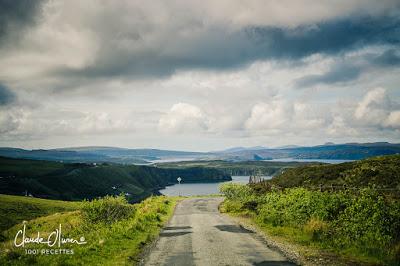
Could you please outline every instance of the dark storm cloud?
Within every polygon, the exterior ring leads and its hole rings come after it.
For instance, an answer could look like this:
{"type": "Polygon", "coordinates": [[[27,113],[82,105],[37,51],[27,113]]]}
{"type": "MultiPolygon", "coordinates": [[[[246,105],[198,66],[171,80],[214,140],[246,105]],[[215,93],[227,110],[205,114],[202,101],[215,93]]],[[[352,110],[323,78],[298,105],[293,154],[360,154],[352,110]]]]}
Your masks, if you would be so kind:
{"type": "Polygon", "coordinates": [[[372,61],[373,63],[378,65],[387,67],[396,66],[400,66],[400,50],[390,49],[378,56],[375,57],[372,61]]]}
{"type": "Polygon", "coordinates": [[[4,39],[6,35],[13,33],[20,30],[25,27],[34,24],[37,15],[44,1],[38,0],[0,0],[0,41],[4,39]]]}
{"type": "MultiPolygon", "coordinates": [[[[254,61],[267,59],[280,60],[297,60],[316,53],[334,55],[371,45],[398,45],[400,41],[400,18],[396,16],[373,17],[369,16],[336,20],[293,28],[273,27],[249,27],[233,32],[227,32],[222,29],[207,29],[207,33],[200,38],[194,35],[189,38],[182,39],[171,35],[168,40],[159,39],[160,45],[148,48],[144,46],[133,51],[122,49],[117,45],[113,45],[118,41],[118,36],[111,32],[101,32],[102,40],[100,48],[93,63],[80,69],[62,68],[54,71],[58,74],[64,76],[91,78],[118,76],[129,78],[167,76],[180,69],[204,68],[209,69],[229,69],[243,66],[254,61]]],[[[326,77],[314,77],[317,82],[335,82],[338,78],[344,81],[356,78],[359,74],[356,68],[350,68],[348,73],[337,69],[326,77]]],[[[382,60],[389,62],[392,55],[388,54],[382,60]]],[[[134,41],[134,45],[140,45],[141,38],[134,41]]],[[[203,23],[195,23],[195,27],[202,27],[203,23]]],[[[119,30],[120,36],[124,36],[119,30]]]]}
{"type": "Polygon", "coordinates": [[[296,83],[297,87],[309,87],[314,85],[323,83],[324,84],[332,84],[336,83],[347,82],[358,78],[361,73],[361,69],[360,66],[342,64],[338,64],[331,69],[327,72],[323,74],[319,75],[311,75],[298,79],[296,83]]]}
{"type": "Polygon", "coordinates": [[[256,41],[256,46],[263,57],[296,59],[317,53],[330,54],[334,54],[368,45],[379,44],[400,44],[400,19],[397,17],[364,17],[362,18],[341,20],[322,23],[311,26],[287,30],[279,28],[255,28],[249,32],[249,36],[256,41]]]}
{"type": "Polygon", "coordinates": [[[14,102],[16,98],[15,94],[2,84],[0,82],[0,106],[8,105],[9,104],[14,102]]]}
{"type": "Polygon", "coordinates": [[[400,66],[400,51],[395,49],[389,49],[379,54],[370,54],[362,56],[358,59],[357,57],[344,60],[334,64],[327,72],[319,75],[310,75],[303,77],[299,79],[295,82],[296,86],[301,88],[313,86],[319,84],[332,84],[352,81],[357,79],[364,71],[368,69],[385,68],[394,68],[400,66]],[[353,61],[359,61],[357,65],[353,61]]]}

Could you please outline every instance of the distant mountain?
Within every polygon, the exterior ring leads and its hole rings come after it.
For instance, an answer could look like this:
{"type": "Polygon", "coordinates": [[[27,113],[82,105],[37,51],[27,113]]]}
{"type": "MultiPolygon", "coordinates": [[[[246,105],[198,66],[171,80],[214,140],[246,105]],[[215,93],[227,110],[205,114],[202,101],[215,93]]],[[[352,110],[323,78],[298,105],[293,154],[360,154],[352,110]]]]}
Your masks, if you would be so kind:
{"type": "Polygon", "coordinates": [[[12,148],[0,148],[0,156],[15,158],[20,158],[42,160],[60,161],[77,162],[84,161],[91,162],[95,162],[106,161],[106,157],[93,153],[79,152],[71,150],[44,150],[40,149],[36,150],[28,150],[12,148]]]}
{"type": "Polygon", "coordinates": [[[328,143],[321,145],[308,147],[296,146],[292,145],[274,148],[267,148],[262,146],[248,147],[234,147],[226,150],[213,152],[195,152],[152,149],[133,149],[110,147],[80,147],[64,148],[44,150],[28,150],[13,148],[0,148],[0,156],[29,159],[69,162],[107,162],[127,164],[148,164],[153,162],[172,161],[199,160],[219,160],[240,161],[267,160],[287,158],[300,159],[326,159],[349,160],[355,160],[382,155],[400,154],[400,144],[394,144],[386,142],[377,142],[375,143],[354,143],[338,144],[328,143]]]}
{"type": "Polygon", "coordinates": [[[235,147],[229,148],[215,153],[226,153],[237,152],[251,150],[259,150],[268,149],[267,147],[259,146],[256,146],[252,147],[235,147]]]}
{"type": "Polygon", "coordinates": [[[301,159],[326,159],[349,160],[358,160],[374,156],[385,155],[400,154],[400,144],[394,144],[386,142],[379,142],[375,143],[358,143],[336,144],[321,145],[309,147],[294,147],[286,148],[264,149],[249,150],[249,149],[231,152],[225,152],[218,155],[220,159],[241,161],[246,160],[251,160],[263,158],[266,160],[286,158],[301,159]]]}
{"type": "Polygon", "coordinates": [[[286,149],[295,148],[299,148],[303,146],[293,145],[287,145],[283,146],[279,146],[274,149],[286,149]]]}
{"type": "Polygon", "coordinates": [[[148,149],[129,149],[125,148],[105,147],[80,147],[76,148],[70,148],[56,149],[54,150],[69,151],[73,151],[86,153],[99,155],[111,157],[134,157],[143,159],[148,160],[155,160],[167,157],[183,157],[194,156],[192,157],[203,155],[203,153],[197,152],[176,151],[172,150],[148,149]]]}
{"type": "Polygon", "coordinates": [[[187,159],[188,157],[192,158],[196,158],[200,156],[204,156],[204,153],[179,151],[151,149],[131,149],[108,147],[78,147],[74,148],[64,148],[44,150],[28,150],[13,148],[0,148],[0,156],[15,158],[43,160],[70,162],[108,162],[133,164],[145,164],[155,160],[160,160],[170,158],[175,158],[187,159]]]}

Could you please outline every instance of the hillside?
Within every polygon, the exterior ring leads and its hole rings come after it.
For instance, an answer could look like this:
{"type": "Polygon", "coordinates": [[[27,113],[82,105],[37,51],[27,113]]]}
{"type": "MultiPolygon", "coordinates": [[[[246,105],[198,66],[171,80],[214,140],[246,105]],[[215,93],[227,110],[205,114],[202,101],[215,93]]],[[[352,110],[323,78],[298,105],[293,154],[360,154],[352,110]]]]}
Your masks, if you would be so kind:
{"type": "Polygon", "coordinates": [[[396,188],[400,189],[400,155],[391,155],[387,156],[383,156],[375,157],[358,161],[332,165],[311,165],[288,169],[268,182],[274,184],[284,187],[315,186],[324,185],[345,185],[351,187],[365,187],[374,185],[383,188],[396,188]]]}
{"type": "Polygon", "coordinates": [[[157,192],[158,189],[177,182],[176,177],[182,177],[183,182],[215,182],[232,180],[229,176],[216,169],[212,169],[201,167],[194,167],[182,169],[164,169],[148,166],[108,164],[65,163],[33,160],[15,159],[0,157],[0,193],[5,194],[22,195],[26,192],[36,197],[55,199],[74,200],[89,199],[107,195],[116,195],[122,193],[127,194],[129,201],[137,201],[157,192]]]}
{"type": "Polygon", "coordinates": [[[28,197],[5,195],[0,195],[0,232],[12,226],[25,220],[30,220],[38,217],[45,216],[55,213],[60,212],[71,211],[79,209],[80,203],[78,202],[72,202],[53,200],[40,199],[36,198],[28,197]]]}
{"type": "MultiPolygon", "coordinates": [[[[159,196],[149,198],[137,204],[128,204],[123,197],[107,197],[89,202],[80,202],[80,209],[46,215],[30,220],[26,217],[27,223],[19,223],[0,232],[0,265],[137,265],[140,258],[139,256],[146,244],[151,243],[158,235],[161,229],[171,216],[178,198],[159,196]],[[14,241],[17,233],[26,224],[26,237],[33,238],[38,236],[38,232],[46,238],[52,232],[62,226],[62,236],[79,241],[86,241],[81,245],[71,242],[61,243],[59,249],[56,244],[52,249],[48,244],[32,243],[25,243],[24,247],[16,247],[14,241]],[[52,256],[47,253],[38,252],[34,255],[27,253],[27,249],[40,251],[45,250],[53,250],[57,255],[52,256]],[[69,249],[69,253],[64,252],[69,249]]],[[[16,202],[25,201],[27,197],[13,197],[16,202]]],[[[50,204],[53,200],[47,200],[50,204]]],[[[0,224],[4,228],[2,220],[0,224]]],[[[28,198],[33,201],[37,199],[28,198]]]]}
{"type": "Polygon", "coordinates": [[[173,168],[180,168],[203,167],[217,169],[228,175],[249,175],[260,174],[268,176],[272,176],[277,174],[287,168],[291,168],[296,167],[313,164],[319,164],[317,163],[295,162],[260,161],[252,161],[234,162],[218,160],[211,160],[209,161],[203,160],[199,161],[185,161],[179,162],[157,163],[157,167],[170,169],[173,168]]]}
{"type": "Polygon", "coordinates": [[[384,142],[378,142],[376,143],[357,143],[337,144],[329,143],[322,145],[307,147],[301,147],[289,145],[278,148],[268,148],[260,146],[246,148],[242,147],[233,148],[221,151],[211,152],[198,152],[150,149],[132,149],[112,147],[76,147],[68,148],[27,150],[23,149],[6,147],[0,148],[0,156],[15,158],[56,161],[61,162],[75,162],[98,163],[107,162],[125,164],[150,164],[151,162],[166,161],[205,160],[248,161],[257,161],[286,158],[303,159],[326,159],[349,160],[358,160],[374,156],[385,155],[400,154],[400,144],[395,144],[384,142]]]}
{"type": "Polygon", "coordinates": [[[186,157],[194,158],[205,155],[203,153],[152,149],[132,149],[109,147],[86,147],[66,148],[43,150],[45,149],[29,150],[14,148],[0,148],[0,156],[16,158],[42,160],[71,162],[84,162],[89,163],[98,162],[108,162],[125,164],[147,164],[149,161],[158,160],[169,158],[188,158],[186,157]]]}
{"type": "Polygon", "coordinates": [[[258,159],[256,160],[268,159],[266,160],[283,158],[306,159],[328,159],[351,160],[357,160],[380,155],[387,155],[400,154],[400,144],[395,144],[384,142],[378,142],[376,143],[358,143],[336,144],[328,144],[309,147],[278,148],[276,149],[248,149],[231,152],[226,152],[219,155],[219,158],[233,160],[251,160],[258,159]]]}

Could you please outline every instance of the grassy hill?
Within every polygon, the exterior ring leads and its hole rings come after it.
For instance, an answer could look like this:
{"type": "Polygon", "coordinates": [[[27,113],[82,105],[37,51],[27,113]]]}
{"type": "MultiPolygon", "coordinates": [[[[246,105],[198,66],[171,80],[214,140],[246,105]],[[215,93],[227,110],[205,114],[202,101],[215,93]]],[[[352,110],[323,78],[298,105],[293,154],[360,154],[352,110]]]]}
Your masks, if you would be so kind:
{"type": "Polygon", "coordinates": [[[396,188],[400,189],[400,155],[390,155],[388,156],[380,156],[353,162],[349,162],[340,164],[310,165],[287,169],[283,173],[268,181],[267,182],[278,185],[282,187],[319,186],[320,184],[325,185],[346,185],[352,187],[365,187],[373,185],[383,188],[396,188]]]}
{"type": "Polygon", "coordinates": [[[176,183],[177,177],[182,177],[183,182],[215,182],[232,180],[229,176],[216,169],[200,167],[193,167],[181,169],[163,169],[155,167],[131,165],[109,164],[66,163],[32,160],[6,158],[0,156],[0,193],[5,194],[24,195],[26,191],[36,197],[53,199],[72,200],[90,199],[107,195],[117,195],[123,193],[127,195],[130,201],[138,201],[150,195],[166,185],[176,183]]]}
{"type": "Polygon", "coordinates": [[[314,159],[329,159],[352,160],[357,160],[375,156],[386,155],[400,154],[400,144],[389,143],[385,142],[378,142],[376,143],[358,143],[336,144],[331,144],[308,147],[295,147],[271,149],[248,149],[229,152],[220,153],[219,158],[239,161],[242,160],[256,160],[276,158],[314,159]]]}
{"type": "Polygon", "coordinates": [[[75,162],[82,162],[91,163],[95,162],[100,163],[104,162],[128,164],[148,164],[150,161],[169,158],[185,158],[189,157],[191,158],[204,157],[207,153],[191,152],[166,150],[150,149],[132,149],[109,147],[82,147],[70,148],[52,149],[46,150],[42,149],[32,150],[27,150],[18,148],[0,147],[0,156],[23,159],[46,160],[50,161],[75,162]]]}
{"type": "Polygon", "coordinates": [[[51,214],[61,212],[77,210],[81,204],[77,202],[73,202],[53,200],[40,199],[36,198],[7,195],[0,195],[0,232],[12,226],[25,220],[30,220],[42,216],[50,215],[51,214]]]}
{"type": "MultiPolygon", "coordinates": [[[[271,176],[280,173],[283,169],[297,167],[306,165],[310,165],[311,163],[300,162],[287,162],[265,161],[240,161],[236,162],[217,160],[200,160],[198,161],[184,161],[178,162],[158,163],[157,166],[161,168],[165,168],[170,169],[176,168],[181,169],[195,167],[204,167],[208,168],[217,169],[229,175],[251,175],[261,173],[259,174],[271,176]]],[[[312,163],[313,164],[319,164],[317,163],[312,163]]]]}
{"type": "MultiPolygon", "coordinates": [[[[79,210],[54,213],[33,219],[26,222],[26,237],[36,237],[38,231],[46,240],[50,233],[62,226],[62,236],[79,240],[84,237],[86,244],[79,245],[72,243],[62,243],[59,249],[56,245],[52,248],[45,244],[28,243],[23,247],[16,247],[13,242],[17,232],[23,228],[23,224],[19,223],[1,232],[0,247],[0,265],[137,265],[140,253],[147,244],[155,239],[162,227],[171,216],[178,198],[159,196],[149,198],[137,204],[128,204],[123,197],[107,197],[89,202],[81,202],[79,210]],[[50,250],[73,250],[73,255],[47,255],[40,252],[36,255],[26,254],[25,249],[50,250]]],[[[30,203],[35,204],[39,201],[28,197],[19,197],[15,196],[11,199],[16,203],[22,202],[24,204],[30,203]]],[[[62,203],[50,200],[38,200],[42,203],[64,206],[72,203],[62,203]]],[[[5,198],[0,198],[2,204],[5,198]]],[[[20,213],[26,213],[22,209],[20,213]]]]}

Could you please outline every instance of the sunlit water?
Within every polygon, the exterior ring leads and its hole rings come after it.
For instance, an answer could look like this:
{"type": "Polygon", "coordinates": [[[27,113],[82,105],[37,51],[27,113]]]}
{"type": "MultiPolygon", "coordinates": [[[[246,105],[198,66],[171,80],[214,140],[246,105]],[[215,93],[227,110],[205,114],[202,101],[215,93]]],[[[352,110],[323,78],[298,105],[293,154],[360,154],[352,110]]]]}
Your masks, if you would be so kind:
{"type": "MultiPolygon", "coordinates": [[[[177,195],[185,196],[206,195],[219,193],[219,186],[225,182],[213,183],[199,183],[185,184],[184,181],[180,185],[178,184],[166,187],[166,188],[159,191],[164,195],[173,196],[179,196],[177,195]]],[[[284,158],[279,159],[267,160],[269,161],[292,162],[290,161],[305,162],[319,162],[326,163],[335,164],[352,161],[352,160],[313,159],[304,159],[284,158]]],[[[233,180],[228,182],[247,184],[249,180],[249,176],[232,176],[233,180]]],[[[273,177],[268,176],[264,176],[263,179],[270,179],[273,177]]]]}
{"type": "MultiPolygon", "coordinates": [[[[199,183],[185,184],[185,183],[169,186],[159,191],[164,195],[171,196],[179,196],[177,195],[185,196],[206,195],[219,193],[219,186],[226,182],[221,182],[217,183],[199,183]]],[[[232,176],[232,181],[227,181],[230,182],[239,183],[243,184],[247,184],[249,180],[249,176],[232,176]]],[[[264,176],[263,179],[270,179],[271,177],[264,176]]]]}

